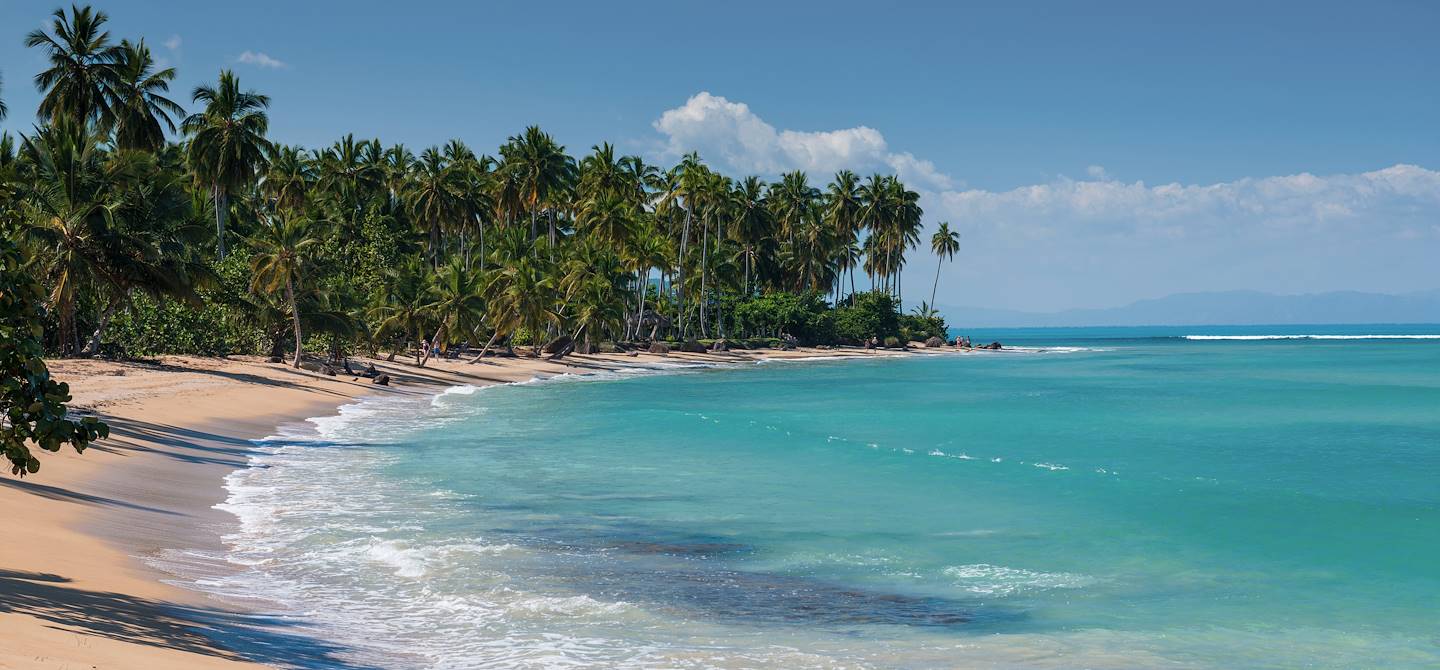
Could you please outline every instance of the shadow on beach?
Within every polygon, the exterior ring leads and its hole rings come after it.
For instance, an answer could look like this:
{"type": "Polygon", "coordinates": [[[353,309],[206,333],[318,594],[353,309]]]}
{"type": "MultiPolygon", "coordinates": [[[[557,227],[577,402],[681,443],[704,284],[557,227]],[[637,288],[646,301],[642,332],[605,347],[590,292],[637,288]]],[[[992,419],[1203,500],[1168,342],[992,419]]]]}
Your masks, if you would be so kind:
{"type": "Polygon", "coordinates": [[[375,666],[360,664],[338,657],[342,649],[296,630],[297,623],[281,619],[208,608],[181,605],[110,592],[84,590],[69,586],[70,579],[53,574],[0,569],[0,613],[13,613],[33,617],[52,627],[120,641],[224,658],[255,662],[285,668],[334,668],[340,670],[379,670],[375,666]]]}

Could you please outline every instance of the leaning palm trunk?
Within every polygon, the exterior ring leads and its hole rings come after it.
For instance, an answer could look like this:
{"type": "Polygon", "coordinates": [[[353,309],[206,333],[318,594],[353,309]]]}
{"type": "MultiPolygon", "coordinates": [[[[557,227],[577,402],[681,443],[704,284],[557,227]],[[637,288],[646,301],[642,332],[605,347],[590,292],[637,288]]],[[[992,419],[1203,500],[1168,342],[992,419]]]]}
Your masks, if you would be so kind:
{"type": "Polygon", "coordinates": [[[293,288],[293,280],[287,275],[286,282],[286,295],[292,311],[292,323],[294,332],[295,346],[295,351],[293,361],[293,366],[296,370],[300,368],[303,355],[303,345],[301,325],[298,313],[298,305],[293,288]]]}
{"type": "Polygon", "coordinates": [[[440,339],[444,333],[446,323],[442,322],[435,332],[428,345],[424,347],[424,351],[419,363],[419,367],[424,367],[428,360],[432,351],[440,346],[440,339]]]}
{"type": "Polygon", "coordinates": [[[937,268],[934,283],[932,286],[932,296],[929,304],[932,309],[934,308],[935,295],[938,288],[938,280],[943,262],[943,258],[937,262],[937,268]]]}
{"type": "Polygon", "coordinates": [[[675,284],[677,289],[677,317],[679,321],[678,327],[681,338],[685,337],[686,333],[685,308],[684,260],[688,246],[688,236],[692,217],[690,203],[686,202],[686,215],[677,267],[677,279],[675,284]]]}
{"type": "Polygon", "coordinates": [[[500,331],[497,329],[492,335],[484,346],[479,354],[468,362],[472,364],[480,362],[488,353],[495,342],[500,335],[500,331]]]}
{"type": "Polygon", "coordinates": [[[638,339],[641,327],[643,323],[646,299],[648,291],[648,282],[650,270],[647,266],[642,274],[639,290],[638,308],[637,309],[635,325],[628,339],[638,339]]]}
{"type": "Polygon", "coordinates": [[[92,357],[98,355],[103,334],[114,315],[126,300],[121,296],[114,296],[102,314],[88,344],[81,352],[81,357],[92,357]]]}

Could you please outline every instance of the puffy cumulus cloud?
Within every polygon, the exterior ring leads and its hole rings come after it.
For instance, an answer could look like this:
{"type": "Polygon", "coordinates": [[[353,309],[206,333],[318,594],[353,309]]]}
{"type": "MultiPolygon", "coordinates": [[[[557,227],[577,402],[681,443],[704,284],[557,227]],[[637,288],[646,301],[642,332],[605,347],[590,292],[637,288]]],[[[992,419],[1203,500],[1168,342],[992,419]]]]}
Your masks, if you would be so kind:
{"type": "Polygon", "coordinates": [[[278,59],[274,58],[263,52],[254,52],[247,50],[240,54],[237,58],[238,63],[255,65],[261,67],[273,69],[280,69],[288,67],[286,63],[278,59]]]}
{"type": "Polygon", "coordinates": [[[937,170],[933,163],[902,152],[892,152],[881,132],[865,126],[825,131],[778,130],[753,112],[748,105],[706,92],[699,92],[679,107],[664,111],[652,126],[665,137],[664,155],[672,160],[689,151],[698,151],[704,157],[741,173],[775,174],[798,169],[817,176],[827,176],[841,169],[850,169],[861,173],[875,171],[893,172],[915,187],[931,189],[947,189],[956,186],[951,178],[937,170]]]}

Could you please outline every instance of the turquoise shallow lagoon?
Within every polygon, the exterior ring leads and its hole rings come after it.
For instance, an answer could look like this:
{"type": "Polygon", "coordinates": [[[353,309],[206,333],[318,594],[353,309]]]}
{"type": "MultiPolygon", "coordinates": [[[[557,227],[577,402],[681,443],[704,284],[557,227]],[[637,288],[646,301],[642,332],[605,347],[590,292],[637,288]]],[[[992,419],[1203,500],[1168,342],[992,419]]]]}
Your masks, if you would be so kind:
{"type": "Polygon", "coordinates": [[[677,367],[451,392],[429,400],[369,400],[264,443],[253,467],[230,476],[228,508],[242,519],[225,558],[243,569],[201,585],[218,592],[264,598],[323,636],[351,647],[357,663],[382,667],[1065,668],[1419,668],[1440,666],[1440,339],[1335,339],[1364,335],[1437,335],[1435,326],[974,330],[971,337],[1019,345],[1009,353],[778,363],[711,369],[677,367]],[[1321,334],[1330,339],[1252,339],[1321,334]]]}

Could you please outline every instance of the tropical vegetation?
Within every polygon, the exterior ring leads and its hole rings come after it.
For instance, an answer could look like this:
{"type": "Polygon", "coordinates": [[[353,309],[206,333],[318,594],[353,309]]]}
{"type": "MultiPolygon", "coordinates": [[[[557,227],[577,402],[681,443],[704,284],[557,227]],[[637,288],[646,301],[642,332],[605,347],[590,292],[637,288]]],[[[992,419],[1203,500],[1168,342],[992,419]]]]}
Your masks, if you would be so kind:
{"type": "MultiPolygon", "coordinates": [[[[270,99],[227,70],[182,98],[169,90],[177,72],[157,65],[144,40],[114,39],[102,11],[73,6],[25,38],[46,64],[33,79],[42,96],[32,133],[0,137],[0,229],[44,294],[38,332],[50,356],[138,356],[169,352],[263,354],[299,367],[307,354],[339,357],[358,351],[426,365],[437,352],[476,361],[487,355],[587,352],[644,341],[779,338],[806,343],[900,342],[945,334],[944,323],[926,302],[912,314],[901,314],[902,271],[924,228],[918,195],[893,175],[838,172],[825,184],[802,172],[785,173],[776,181],[723,174],[692,152],[673,165],[656,165],[602,143],[577,156],[539,127],[524,128],[491,153],[477,152],[458,140],[420,150],[346,134],[329,146],[308,148],[275,142],[270,136],[270,99]]],[[[946,223],[931,244],[941,262],[954,257],[958,239],[946,223]]]]}

